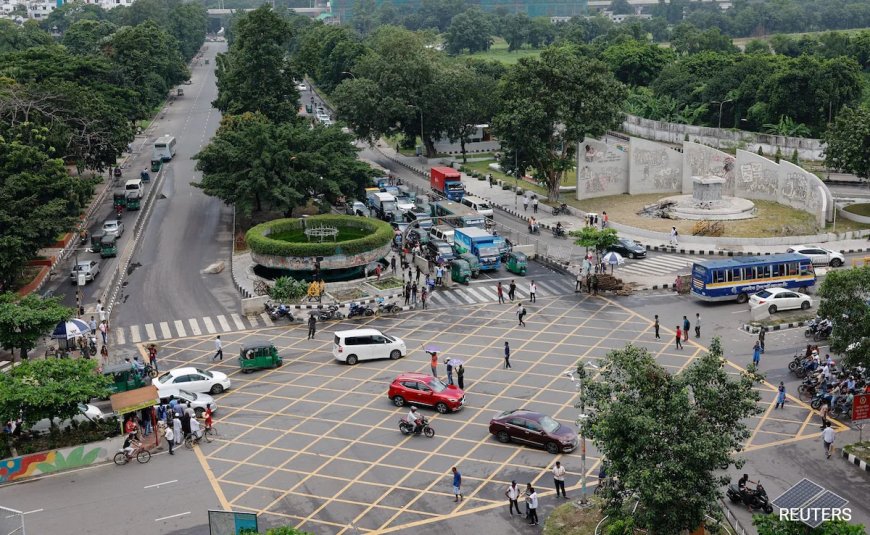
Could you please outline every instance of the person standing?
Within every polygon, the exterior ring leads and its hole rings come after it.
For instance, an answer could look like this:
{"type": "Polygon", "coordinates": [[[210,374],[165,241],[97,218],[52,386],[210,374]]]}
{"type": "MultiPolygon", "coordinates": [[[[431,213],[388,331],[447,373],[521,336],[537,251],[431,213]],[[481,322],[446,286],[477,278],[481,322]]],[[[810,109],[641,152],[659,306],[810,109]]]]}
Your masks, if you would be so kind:
{"type": "Polygon", "coordinates": [[[824,448],[827,459],[830,459],[833,451],[833,443],[835,439],[835,435],[830,423],[831,422],[825,421],[823,430],[821,434],[824,448]]]}
{"type": "Polygon", "coordinates": [[[212,357],[212,361],[218,358],[222,361],[223,358],[222,343],[220,335],[217,335],[215,341],[215,346],[216,352],[214,356],[212,357]]]}
{"type": "Polygon", "coordinates": [[[504,369],[511,369],[512,367],[510,363],[510,349],[509,342],[505,340],[504,347],[504,369]]]}
{"type": "Polygon", "coordinates": [[[552,471],[556,490],[556,496],[558,499],[560,490],[563,498],[567,499],[565,491],[565,483],[564,479],[566,471],[566,469],[561,465],[560,461],[556,461],[555,465],[552,471]]]}
{"type": "Polygon", "coordinates": [[[765,350],[765,342],[766,330],[767,330],[765,326],[761,326],[758,337],[758,341],[760,346],[760,350],[763,354],[765,350]]]}
{"type": "Polygon", "coordinates": [[[409,304],[411,292],[411,284],[410,279],[406,284],[404,290],[404,302],[405,306],[408,306],[409,304]]]}
{"type": "Polygon", "coordinates": [[[423,287],[421,291],[421,295],[422,309],[426,311],[426,304],[428,296],[428,292],[426,287],[423,287]]]}
{"type": "Polygon", "coordinates": [[[422,271],[419,265],[417,267],[416,265],[415,277],[414,279],[415,281],[419,281],[422,271]]]}
{"type": "Polygon", "coordinates": [[[183,442],[182,427],[181,420],[176,414],[172,419],[173,436],[174,436],[175,445],[179,445],[183,442]]]}
{"type": "Polygon", "coordinates": [[[786,396],[786,392],[785,387],[783,382],[781,381],[778,387],[778,391],[775,408],[776,409],[784,408],[784,404],[786,396]]]}
{"type": "Polygon", "coordinates": [[[375,270],[376,280],[379,281],[381,276],[382,268],[380,263],[378,263],[375,268],[375,270]]]}
{"type": "Polygon", "coordinates": [[[676,333],[675,337],[676,341],[676,349],[681,349],[683,348],[682,343],[682,332],[680,327],[679,324],[676,328],[676,333]]]}
{"type": "Polygon", "coordinates": [[[500,304],[504,304],[506,302],[504,296],[504,292],[502,283],[499,281],[497,284],[497,290],[498,300],[500,304]]]}
{"type": "Polygon", "coordinates": [[[182,442],[191,432],[191,419],[190,415],[186,412],[182,412],[180,419],[181,424],[182,436],[182,442]]]}
{"type": "Polygon", "coordinates": [[[654,327],[655,333],[655,339],[659,340],[660,338],[660,327],[659,316],[655,315],[654,327]]]}
{"type": "Polygon", "coordinates": [[[602,211],[602,229],[606,228],[608,224],[609,219],[606,211],[602,211]]]}
{"type": "Polygon", "coordinates": [[[412,285],[411,290],[411,297],[412,305],[416,306],[417,303],[418,287],[416,280],[415,280],[412,285]]]}
{"type": "Polygon", "coordinates": [[[529,507],[529,525],[538,525],[539,521],[538,520],[537,511],[538,503],[538,499],[536,491],[532,486],[529,489],[530,492],[527,498],[527,502],[529,507]]]}
{"type": "Polygon", "coordinates": [[[523,206],[524,212],[526,212],[528,208],[529,202],[529,197],[525,195],[523,197],[523,206]]]}
{"type": "Polygon", "coordinates": [[[515,480],[512,480],[511,484],[506,491],[505,494],[509,501],[509,513],[512,518],[514,507],[518,515],[522,514],[521,513],[518,506],[518,499],[520,492],[515,480]]]}
{"type": "Polygon", "coordinates": [[[489,185],[490,189],[492,189],[494,180],[493,181],[493,176],[490,172],[487,176],[487,178],[489,185]]]}
{"type": "Polygon", "coordinates": [[[94,316],[91,316],[89,324],[90,332],[92,336],[96,336],[97,329],[97,325],[94,316]]]}
{"type": "Polygon", "coordinates": [[[109,358],[108,350],[106,345],[102,345],[100,352],[103,366],[107,365],[108,363],[108,356],[109,358]]]}
{"type": "Polygon", "coordinates": [[[526,311],[522,304],[523,303],[518,303],[517,315],[518,317],[518,325],[523,327],[527,325],[524,322],[524,316],[526,315],[526,311]]]}
{"type": "Polygon", "coordinates": [[[689,337],[689,331],[691,326],[690,322],[687,317],[687,316],[684,315],[683,320],[683,341],[687,341],[689,337]]]}
{"type": "Polygon", "coordinates": [[[108,329],[107,324],[105,321],[101,321],[99,325],[99,329],[101,334],[103,345],[107,345],[107,331],[108,329]]]}
{"type": "Polygon", "coordinates": [[[463,390],[464,390],[464,367],[462,363],[460,363],[456,369],[458,387],[463,390]]]}
{"type": "Polygon", "coordinates": [[[453,476],[453,492],[455,496],[454,502],[459,502],[463,497],[461,491],[461,475],[457,468],[453,466],[452,470],[453,476]]]}
{"type": "Polygon", "coordinates": [[[149,363],[155,371],[159,373],[159,369],[157,359],[157,349],[156,345],[152,343],[148,347],[148,355],[149,363]]]}
{"type": "Polygon", "coordinates": [[[516,280],[511,280],[509,287],[508,293],[508,297],[510,301],[514,301],[515,297],[516,288],[517,288],[515,281],[516,280]]]}
{"type": "Polygon", "coordinates": [[[535,304],[536,300],[536,285],[534,280],[531,280],[529,286],[530,302],[535,304]]]}
{"type": "Polygon", "coordinates": [[[591,277],[592,294],[598,296],[599,279],[597,274],[593,274],[591,277]]]}
{"type": "Polygon", "coordinates": [[[454,384],[453,379],[453,366],[450,358],[446,358],[445,361],[446,369],[447,371],[448,385],[452,385],[454,384]]]}
{"type": "Polygon", "coordinates": [[[397,265],[395,256],[391,256],[390,262],[392,275],[396,275],[397,265]]]}
{"type": "Polygon", "coordinates": [[[753,348],[753,363],[756,368],[759,366],[760,362],[761,349],[760,342],[756,341],[753,348]]]}
{"type": "Polygon", "coordinates": [[[444,271],[442,266],[438,265],[436,268],[436,285],[438,286],[442,286],[443,282],[443,273],[444,271]]]}
{"type": "Polygon", "coordinates": [[[165,439],[167,440],[169,452],[170,455],[174,455],[173,449],[174,445],[174,433],[172,427],[166,427],[164,434],[165,439]]]}
{"type": "Polygon", "coordinates": [[[701,321],[700,314],[696,312],[695,330],[695,334],[696,338],[700,338],[701,325],[701,321]]]}
{"type": "Polygon", "coordinates": [[[678,245],[678,234],[677,230],[675,226],[672,226],[672,229],[670,235],[670,243],[673,247],[678,245]]]}
{"type": "Polygon", "coordinates": [[[432,376],[438,378],[437,371],[438,359],[437,352],[433,351],[426,351],[430,354],[431,358],[430,364],[431,368],[432,376]]]}
{"type": "Polygon", "coordinates": [[[533,213],[537,214],[538,212],[538,207],[539,203],[537,195],[533,195],[532,200],[533,209],[533,213]]]}
{"type": "Polygon", "coordinates": [[[314,313],[310,313],[308,321],[308,339],[314,339],[316,332],[316,323],[317,321],[314,313]]]}

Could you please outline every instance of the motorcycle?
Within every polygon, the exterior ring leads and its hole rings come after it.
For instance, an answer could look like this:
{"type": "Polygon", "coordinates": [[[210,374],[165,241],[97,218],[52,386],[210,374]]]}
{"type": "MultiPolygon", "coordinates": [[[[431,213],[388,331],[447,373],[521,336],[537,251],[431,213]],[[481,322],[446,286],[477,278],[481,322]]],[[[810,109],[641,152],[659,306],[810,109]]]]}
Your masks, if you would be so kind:
{"type": "Polygon", "coordinates": [[[557,238],[566,238],[567,234],[564,228],[563,227],[555,226],[557,227],[553,227],[553,236],[557,238]]]}
{"type": "Polygon", "coordinates": [[[853,397],[850,395],[846,396],[838,396],[837,401],[830,408],[831,417],[838,418],[842,415],[851,418],[853,397]]]}
{"type": "Polygon", "coordinates": [[[339,311],[339,307],[336,305],[330,305],[328,308],[319,312],[319,319],[322,321],[326,321],[336,319],[343,319],[344,315],[339,311]]]}
{"type": "Polygon", "coordinates": [[[773,506],[769,503],[769,498],[761,483],[756,483],[756,490],[751,490],[747,489],[743,494],[735,483],[730,484],[727,491],[727,495],[732,503],[743,503],[754,510],[761,510],[767,514],[773,513],[773,506]]]}
{"type": "Polygon", "coordinates": [[[278,306],[271,305],[268,303],[265,305],[266,311],[269,315],[270,319],[274,321],[286,317],[288,321],[293,322],[296,321],[290,310],[287,306],[283,304],[279,304],[278,306]]]}
{"type": "Polygon", "coordinates": [[[402,434],[407,436],[412,435],[420,435],[421,433],[428,438],[431,438],[435,436],[435,431],[429,424],[428,419],[422,417],[422,424],[420,430],[415,432],[415,427],[414,423],[408,422],[405,418],[401,418],[399,422],[399,429],[402,434]]]}
{"type": "Polygon", "coordinates": [[[356,316],[373,316],[375,312],[372,308],[367,305],[360,304],[356,303],[352,303],[350,306],[347,317],[352,318],[356,316]]]}
{"type": "Polygon", "coordinates": [[[401,307],[394,303],[385,302],[384,298],[378,298],[378,305],[377,312],[378,314],[387,313],[396,313],[401,311],[401,307]]]}
{"type": "Polygon", "coordinates": [[[817,329],[820,319],[817,315],[816,317],[810,320],[807,324],[804,332],[804,336],[808,338],[813,336],[817,329]]]}
{"type": "Polygon", "coordinates": [[[565,204],[567,203],[561,203],[559,207],[554,207],[552,211],[553,216],[559,215],[562,214],[569,214],[569,210],[567,205],[565,204]]]}
{"type": "Polygon", "coordinates": [[[832,332],[833,328],[833,323],[828,320],[824,320],[820,322],[813,336],[814,341],[818,341],[825,340],[829,338],[832,332]]]}

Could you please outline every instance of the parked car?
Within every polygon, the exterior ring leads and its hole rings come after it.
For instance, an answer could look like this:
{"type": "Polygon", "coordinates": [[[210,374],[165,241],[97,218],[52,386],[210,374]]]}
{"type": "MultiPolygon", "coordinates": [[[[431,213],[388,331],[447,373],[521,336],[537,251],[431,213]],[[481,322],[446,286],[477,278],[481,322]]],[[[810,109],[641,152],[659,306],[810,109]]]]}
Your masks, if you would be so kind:
{"type": "Polygon", "coordinates": [[[788,253],[798,253],[809,257],[814,265],[829,265],[833,267],[837,267],[842,266],[845,262],[845,258],[842,253],[820,247],[816,245],[799,245],[790,247],[787,250],[788,253]]]}
{"type": "Polygon", "coordinates": [[[71,419],[59,420],[56,418],[46,418],[38,421],[29,428],[33,433],[49,433],[52,419],[58,429],[66,429],[72,425],[72,420],[74,420],[80,423],[105,419],[112,415],[103,413],[99,408],[90,404],[77,403],[78,413],[71,419]]]}
{"type": "Polygon", "coordinates": [[[513,441],[530,445],[543,447],[550,453],[554,454],[571,452],[577,447],[579,442],[577,433],[573,428],[560,424],[552,418],[539,412],[528,411],[523,409],[517,409],[502,412],[494,417],[490,422],[489,430],[500,442],[507,443],[513,441]]]}
{"type": "Polygon", "coordinates": [[[752,308],[763,305],[768,307],[768,311],[772,314],[782,310],[800,309],[805,310],[809,309],[812,305],[812,300],[810,296],[787,289],[775,287],[762,290],[752,295],[749,300],[750,307],[752,308]]]}
{"type": "Polygon", "coordinates": [[[361,216],[365,217],[369,215],[369,210],[367,206],[363,203],[359,201],[354,201],[351,203],[347,203],[345,206],[345,211],[347,215],[354,215],[361,216]]]}
{"type": "Polygon", "coordinates": [[[354,365],[361,360],[388,359],[396,360],[405,356],[407,352],[405,342],[401,339],[387,335],[375,329],[366,329],[343,330],[334,333],[333,355],[335,359],[350,365],[354,365]]]}
{"type": "Polygon", "coordinates": [[[623,238],[619,238],[616,244],[607,249],[610,252],[615,252],[627,258],[645,258],[647,253],[645,247],[636,241],[623,238]]]}
{"type": "Polygon", "coordinates": [[[104,222],[102,229],[104,236],[113,235],[119,237],[123,234],[124,230],[124,225],[122,221],[117,219],[113,220],[108,220],[104,222]]]}
{"type": "Polygon", "coordinates": [[[455,385],[447,385],[437,378],[426,374],[414,373],[404,373],[397,376],[390,385],[388,392],[388,396],[397,407],[409,405],[434,407],[440,414],[457,411],[463,408],[465,400],[465,393],[455,385]]]}
{"type": "Polygon", "coordinates": [[[217,412],[217,405],[213,397],[209,394],[189,392],[180,388],[174,396],[183,406],[189,403],[199,418],[204,413],[208,405],[211,405],[212,411],[217,412]]]}
{"type": "Polygon", "coordinates": [[[209,393],[213,395],[218,394],[229,388],[231,384],[227,375],[221,372],[205,370],[192,367],[184,367],[171,370],[158,377],[154,382],[160,398],[167,398],[173,395],[179,395],[181,390],[196,393],[209,393]]]}
{"type": "Polygon", "coordinates": [[[92,282],[99,273],[100,271],[100,264],[95,260],[81,260],[75,265],[74,265],[71,271],[70,277],[73,284],[77,284],[79,273],[82,272],[85,274],[85,282],[92,282]]]}

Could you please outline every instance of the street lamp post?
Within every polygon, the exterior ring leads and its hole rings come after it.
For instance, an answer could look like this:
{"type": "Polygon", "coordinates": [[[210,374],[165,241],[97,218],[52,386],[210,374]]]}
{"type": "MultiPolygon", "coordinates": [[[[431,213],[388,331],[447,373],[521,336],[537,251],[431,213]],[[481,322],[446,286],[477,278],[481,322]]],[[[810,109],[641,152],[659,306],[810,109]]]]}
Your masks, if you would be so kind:
{"type": "Polygon", "coordinates": [[[577,424],[580,431],[581,453],[581,498],[577,505],[588,506],[587,494],[586,471],[586,442],[583,422],[588,416],[585,412],[585,395],[584,380],[586,376],[585,366],[588,365],[598,370],[596,365],[584,361],[580,361],[576,369],[566,371],[565,375],[574,382],[579,394],[579,400],[575,407],[580,409],[580,413],[578,416],[577,424]]]}
{"type": "Polygon", "coordinates": [[[518,156],[518,150],[515,150],[515,193],[514,197],[515,201],[515,209],[518,205],[518,197],[517,193],[519,177],[518,156]]]}
{"type": "Polygon", "coordinates": [[[720,101],[711,101],[711,103],[718,104],[719,104],[719,109],[718,128],[721,129],[722,116],[722,112],[724,103],[733,102],[733,99],[726,99],[728,100],[720,101]]]}

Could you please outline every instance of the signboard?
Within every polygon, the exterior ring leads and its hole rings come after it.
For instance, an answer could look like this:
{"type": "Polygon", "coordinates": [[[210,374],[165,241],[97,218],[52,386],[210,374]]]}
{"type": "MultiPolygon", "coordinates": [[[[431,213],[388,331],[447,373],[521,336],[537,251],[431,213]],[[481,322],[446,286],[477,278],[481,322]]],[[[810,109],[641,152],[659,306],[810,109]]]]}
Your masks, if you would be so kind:
{"type": "Polygon", "coordinates": [[[870,394],[858,394],[853,397],[852,416],[852,423],[861,423],[870,420],[870,394]]]}
{"type": "Polygon", "coordinates": [[[145,408],[154,406],[159,404],[159,396],[156,387],[152,385],[148,385],[137,389],[111,395],[110,399],[113,411],[118,414],[124,414],[145,408]]]}
{"type": "Polygon", "coordinates": [[[210,535],[234,535],[255,534],[259,533],[257,517],[256,513],[248,513],[229,511],[208,510],[209,526],[209,531],[210,535]]]}

